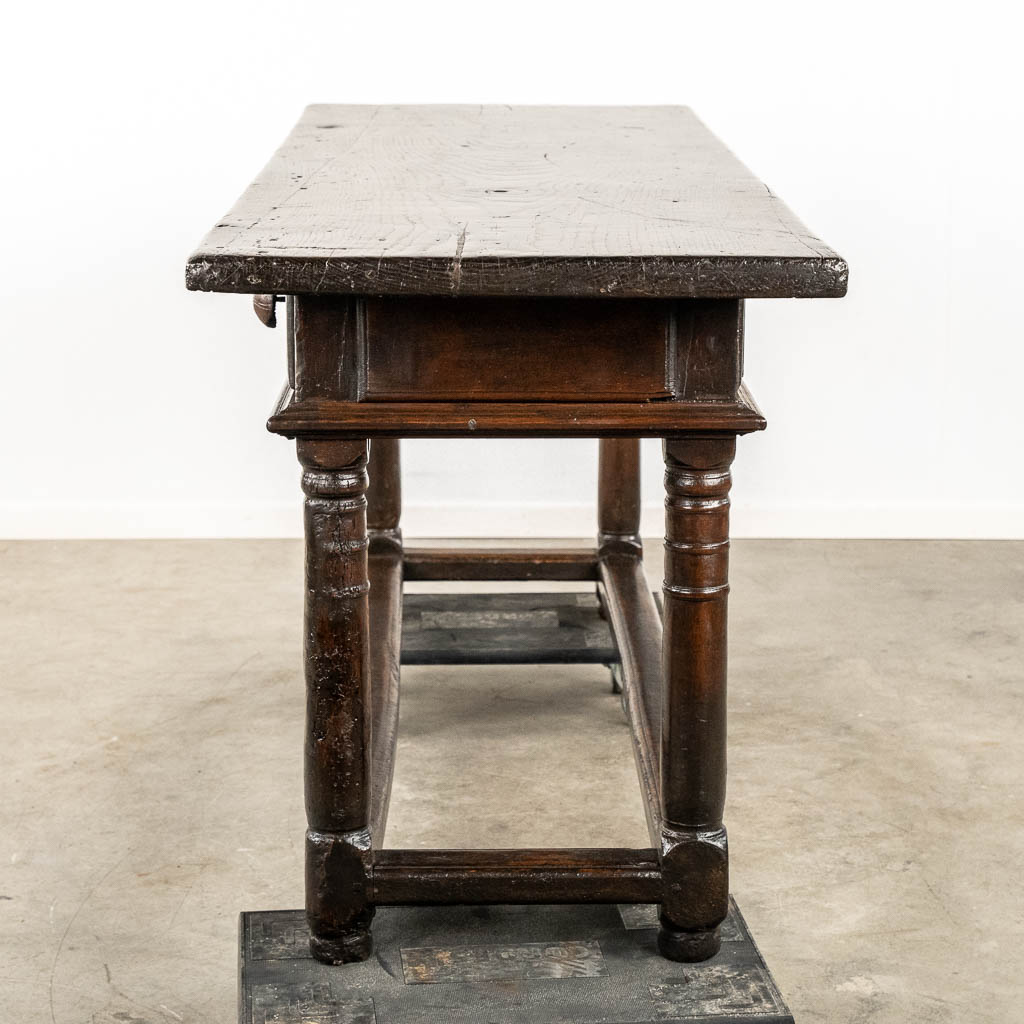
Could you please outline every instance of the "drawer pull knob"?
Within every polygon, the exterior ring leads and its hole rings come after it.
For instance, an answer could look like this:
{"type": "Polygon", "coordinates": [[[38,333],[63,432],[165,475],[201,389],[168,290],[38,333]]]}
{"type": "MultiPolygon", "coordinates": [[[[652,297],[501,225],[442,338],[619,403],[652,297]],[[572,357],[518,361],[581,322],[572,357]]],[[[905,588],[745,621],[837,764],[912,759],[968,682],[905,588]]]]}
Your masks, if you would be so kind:
{"type": "Polygon", "coordinates": [[[253,298],[253,308],[260,321],[269,328],[273,328],[277,326],[276,304],[282,301],[284,297],[272,294],[255,294],[253,298]]]}

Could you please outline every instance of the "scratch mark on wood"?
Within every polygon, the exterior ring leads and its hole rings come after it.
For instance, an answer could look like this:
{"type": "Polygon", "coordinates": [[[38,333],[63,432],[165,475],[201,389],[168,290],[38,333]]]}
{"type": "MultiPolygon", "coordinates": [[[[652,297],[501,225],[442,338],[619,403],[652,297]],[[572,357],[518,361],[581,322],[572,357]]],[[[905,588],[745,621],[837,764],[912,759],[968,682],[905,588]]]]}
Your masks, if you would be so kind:
{"type": "Polygon", "coordinates": [[[847,265],[804,226],[686,107],[322,106],[310,107],[273,159],[229,214],[219,221],[190,260],[185,281],[191,289],[284,294],[365,292],[368,281],[379,294],[721,297],[839,296],[846,292],[847,265]],[[643,160],[637,160],[637,138],[643,139],[643,160]]]}
{"type": "Polygon", "coordinates": [[[465,247],[468,224],[463,227],[458,237],[452,270],[452,290],[454,294],[458,294],[461,282],[462,265],[462,255],[465,247]]]}

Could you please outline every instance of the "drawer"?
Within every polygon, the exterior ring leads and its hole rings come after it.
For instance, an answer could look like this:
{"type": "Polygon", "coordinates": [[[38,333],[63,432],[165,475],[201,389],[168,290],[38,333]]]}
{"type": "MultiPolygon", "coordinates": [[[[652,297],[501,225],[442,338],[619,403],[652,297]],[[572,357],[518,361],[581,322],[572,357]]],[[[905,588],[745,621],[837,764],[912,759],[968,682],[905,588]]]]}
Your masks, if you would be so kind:
{"type": "Polygon", "coordinates": [[[296,296],[294,307],[294,386],[299,399],[321,397],[363,402],[643,402],[679,399],[732,400],[740,383],[742,338],[742,304],[734,300],[601,299],[296,296]]]}

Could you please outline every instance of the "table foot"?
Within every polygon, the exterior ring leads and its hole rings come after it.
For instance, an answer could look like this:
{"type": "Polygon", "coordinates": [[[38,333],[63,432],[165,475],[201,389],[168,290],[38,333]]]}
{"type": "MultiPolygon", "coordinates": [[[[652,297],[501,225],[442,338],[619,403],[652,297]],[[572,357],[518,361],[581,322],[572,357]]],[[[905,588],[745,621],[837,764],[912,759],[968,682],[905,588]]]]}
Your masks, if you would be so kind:
{"type": "Polygon", "coordinates": [[[718,953],[721,947],[720,927],[691,931],[676,929],[661,919],[657,942],[659,953],[665,958],[676,962],[689,963],[701,962],[709,959],[718,953]]]}
{"type": "Polygon", "coordinates": [[[328,965],[338,965],[361,962],[369,959],[373,951],[373,939],[370,929],[366,928],[338,937],[327,937],[311,935],[309,945],[310,952],[315,960],[328,965]]]}

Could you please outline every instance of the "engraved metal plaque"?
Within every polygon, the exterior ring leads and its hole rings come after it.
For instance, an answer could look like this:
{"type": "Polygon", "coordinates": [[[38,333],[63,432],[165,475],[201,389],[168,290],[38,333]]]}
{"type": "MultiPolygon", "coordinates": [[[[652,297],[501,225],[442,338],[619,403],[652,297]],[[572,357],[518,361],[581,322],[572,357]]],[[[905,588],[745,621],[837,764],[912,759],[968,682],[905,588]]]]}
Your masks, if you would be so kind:
{"type": "Polygon", "coordinates": [[[431,629],[456,630],[463,629],[505,629],[512,627],[539,629],[547,628],[557,629],[560,623],[557,611],[553,609],[535,609],[537,610],[455,611],[437,611],[423,610],[420,622],[420,629],[431,629]]]}
{"type": "Polygon", "coordinates": [[[376,1015],[372,998],[337,998],[330,983],[272,983],[254,986],[252,993],[252,1024],[376,1024],[376,1015]]]}
{"type": "Polygon", "coordinates": [[[275,914],[254,915],[249,931],[249,947],[246,955],[252,960],[270,960],[303,958],[309,956],[309,932],[305,913],[301,911],[288,911],[275,914]]]}
{"type": "Polygon", "coordinates": [[[753,1018],[775,1016],[785,1012],[785,1008],[767,971],[760,966],[740,967],[726,965],[710,965],[685,971],[681,980],[648,986],[658,1019],[698,1019],[719,1016],[739,1016],[753,1018]]]}
{"type": "Polygon", "coordinates": [[[401,949],[405,984],[429,984],[451,982],[587,978],[604,976],[606,972],[600,946],[595,940],[552,943],[529,943],[510,945],[484,945],[401,949]]]}

